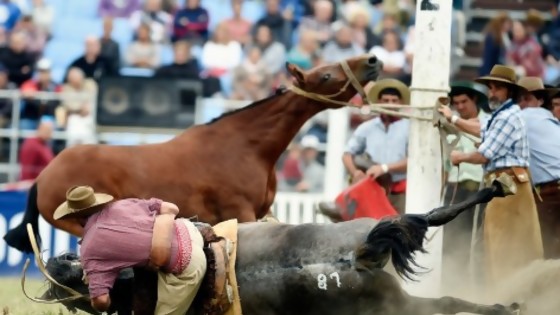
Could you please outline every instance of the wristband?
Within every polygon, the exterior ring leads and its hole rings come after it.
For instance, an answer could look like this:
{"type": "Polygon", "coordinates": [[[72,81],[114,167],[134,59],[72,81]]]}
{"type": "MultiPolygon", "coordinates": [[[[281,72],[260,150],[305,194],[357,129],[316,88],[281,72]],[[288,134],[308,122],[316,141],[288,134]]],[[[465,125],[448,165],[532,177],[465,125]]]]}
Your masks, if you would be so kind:
{"type": "Polygon", "coordinates": [[[387,173],[389,169],[387,164],[382,164],[381,167],[384,173],[387,173]]]}
{"type": "Polygon", "coordinates": [[[456,115],[452,115],[451,119],[451,123],[453,124],[457,124],[456,123],[460,118],[460,117],[456,115]]]}

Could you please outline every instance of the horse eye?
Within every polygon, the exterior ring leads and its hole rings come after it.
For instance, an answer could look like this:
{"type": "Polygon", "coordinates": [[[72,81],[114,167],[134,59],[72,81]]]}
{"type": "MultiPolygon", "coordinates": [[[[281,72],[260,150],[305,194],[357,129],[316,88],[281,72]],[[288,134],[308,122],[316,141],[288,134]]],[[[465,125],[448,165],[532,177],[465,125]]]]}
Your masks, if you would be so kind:
{"type": "Polygon", "coordinates": [[[328,73],[324,75],[322,79],[324,80],[322,81],[326,81],[330,79],[331,78],[331,74],[328,73]]]}

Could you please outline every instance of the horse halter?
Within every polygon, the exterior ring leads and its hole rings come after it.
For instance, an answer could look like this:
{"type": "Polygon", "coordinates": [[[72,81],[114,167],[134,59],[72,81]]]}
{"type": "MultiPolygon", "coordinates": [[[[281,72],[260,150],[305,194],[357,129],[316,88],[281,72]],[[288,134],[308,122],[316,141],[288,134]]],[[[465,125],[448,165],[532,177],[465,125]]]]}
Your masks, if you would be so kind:
{"type": "Polygon", "coordinates": [[[345,74],[346,74],[347,80],[344,85],[337,93],[326,95],[319,94],[311,92],[308,92],[294,85],[292,85],[289,89],[295,93],[304,97],[318,101],[330,103],[338,105],[346,106],[351,103],[339,101],[332,99],[345,92],[349,85],[351,84],[361,96],[364,103],[368,103],[367,100],[367,96],[363,88],[348,65],[346,61],[342,61],[338,64],[340,64],[345,74]]]}

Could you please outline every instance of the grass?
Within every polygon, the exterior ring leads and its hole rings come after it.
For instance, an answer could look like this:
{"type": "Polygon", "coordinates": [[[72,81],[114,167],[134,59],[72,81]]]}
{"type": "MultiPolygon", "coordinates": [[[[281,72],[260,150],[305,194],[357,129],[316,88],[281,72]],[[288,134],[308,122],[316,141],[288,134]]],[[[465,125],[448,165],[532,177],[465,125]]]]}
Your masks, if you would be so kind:
{"type": "MultiPolygon", "coordinates": [[[[68,315],[73,313],[69,312],[63,304],[40,304],[26,298],[21,289],[20,278],[18,277],[0,277],[0,308],[2,311],[1,315],[68,315]]],[[[30,278],[27,277],[25,285],[28,295],[35,297],[39,296],[46,290],[46,283],[42,280],[30,278]]],[[[81,312],[77,312],[76,315],[83,315],[88,313],[81,312]]]]}

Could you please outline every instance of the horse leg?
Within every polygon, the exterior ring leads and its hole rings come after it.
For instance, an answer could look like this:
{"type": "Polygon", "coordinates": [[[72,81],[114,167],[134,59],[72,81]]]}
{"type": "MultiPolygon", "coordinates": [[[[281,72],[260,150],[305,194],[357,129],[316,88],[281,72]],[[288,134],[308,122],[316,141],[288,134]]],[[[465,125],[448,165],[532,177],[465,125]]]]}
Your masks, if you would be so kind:
{"type": "Polygon", "coordinates": [[[516,311],[520,310],[520,306],[516,302],[507,307],[501,304],[487,305],[473,303],[453,297],[431,298],[423,298],[410,296],[405,308],[400,314],[407,315],[422,315],[447,314],[470,313],[484,315],[510,315],[517,314],[516,311]]]}

